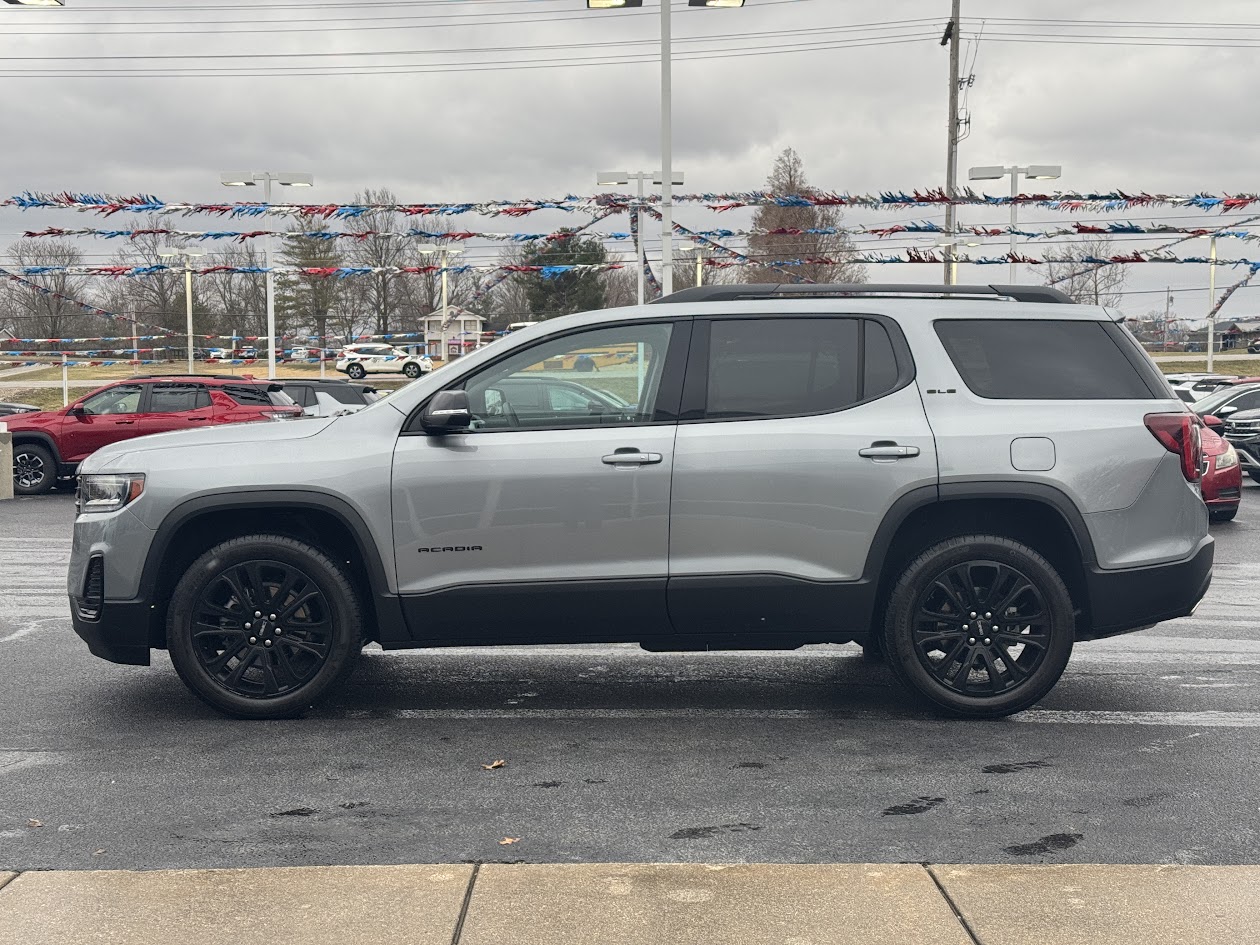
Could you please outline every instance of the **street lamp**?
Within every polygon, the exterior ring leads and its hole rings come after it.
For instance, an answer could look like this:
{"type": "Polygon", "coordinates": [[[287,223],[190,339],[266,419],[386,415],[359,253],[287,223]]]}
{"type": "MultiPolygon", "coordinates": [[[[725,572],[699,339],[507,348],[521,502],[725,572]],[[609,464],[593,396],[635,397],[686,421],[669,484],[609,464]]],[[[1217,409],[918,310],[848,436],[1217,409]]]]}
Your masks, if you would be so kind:
{"type": "Polygon", "coordinates": [[[1016,284],[1018,280],[1016,263],[1017,241],[1015,233],[1017,225],[1017,207],[1015,199],[1018,195],[1018,179],[1021,174],[1030,179],[1058,179],[1061,175],[1062,167],[1057,165],[1031,165],[1027,166],[985,166],[969,168],[969,180],[986,180],[999,179],[1009,174],[1011,181],[1010,228],[1010,252],[1012,260],[1010,267],[1010,284],[1016,284]]]}
{"type": "Polygon", "coordinates": [[[1209,263],[1209,283],[1207,351],[1207,360],[1206,367],[1208,372],[1212,371],[1214,358],[1216,314],[1213,310],[1216,304],[1215,291],[1215,280],[1217,253],[1217,240],[1222,234],[1214,233],[1200,236],[1195,238],[1210,240],[1209,263]]]}
{"type": "Polygon", "coordinates": [[[188,374],[192,376],[195,372],[194,363],[193,309],[192,276],[191,259],[203,257],[204,253],[174,248],[158,252],[160,258],[171,258],[184,257],[184,265],[187,323],[187,346],[188,374]]]}
{"type": "MultiPolygon", "coordinates": [[[[672,274],[673,256],[672,212],[673,182],[672,155],[672,77],[671,54],[671,0],[661,0],[661,163],[662,191],[661,209],[662,223],[662,295],[672,294],[673,286],[672,274]]],[[[621,9],[643,7],[643,0],[587,0],[588,9],[621,9]]],[[[689,7],[742,7],[745,0],[688,0],[689,7]]]]}
{"type": "MultiPolygon", "coordinates": [[[[661,184],[663,179],[660,171],[650,172],[604,171],[597,174],[597,186],[626,185],[632,180],[637,182],[638,206],[642,208],[644,195],[644,182],[649,180],[655,184],[661,184]]],[[[642,241],[643,237],[642,218],[636,240],[637,278],[637,300],[639,305],[645,304],[645,254],[642,241]]],[[[672,184],[679,185],[684,184],[684,172],[675,170],[672,175],[672,184]]]]}
{"type": "MultiPolygon", "coordinates": [[[[462,248],[433,244],[421,244],[416,247],[417,251],[426,255],[441,253],[441,283],[443,342],[445,346],[445,330],[449,321],[448,267],[450,257],[464,253],[462,248]]],[[[447,352],[443,351],[442,356],[445,361],[447,352]]]]}
{"type": "Polygon", "coordinates": [[[703,282],[703,265],[704,261],[707,257],[707,248],[701,244],[689,244],[680,247],[680,252],[695,254],[695,286],[700,286],[703,282]]]}
{"type": "MultiPolygon", "coordinates": [[[[313,187],[313,176],[309,173],[261,171],[257,172],[238,172],[223,172],[221,179],[223,186],[255,186],[260,181],[264,183],[264,204],[271,205],[271,186],[274,181],[282,186],[303,187],[313,187]]],[[[274,274],[272,270],[272,237],[268,235],[265,242],[266,290],[268,345],[268,364],[269,378],[275,379],[276,374],[275,346],[276,336],[274,300],[274,274]]]]}

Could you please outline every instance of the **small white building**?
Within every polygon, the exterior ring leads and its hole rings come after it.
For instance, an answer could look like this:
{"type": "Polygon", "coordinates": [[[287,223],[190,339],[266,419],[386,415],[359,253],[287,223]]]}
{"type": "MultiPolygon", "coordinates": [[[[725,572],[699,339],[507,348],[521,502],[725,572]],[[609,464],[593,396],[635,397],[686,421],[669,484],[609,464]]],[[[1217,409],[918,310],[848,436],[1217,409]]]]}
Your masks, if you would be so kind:
{"type": "Polygon", "coordinates": [[[445,318],[440,310],[432,313],[424,319],[424,341],[427,355],[449,361],[473,350],[480,345],[485,319],[459,306],[451,305],[445,318]]]}

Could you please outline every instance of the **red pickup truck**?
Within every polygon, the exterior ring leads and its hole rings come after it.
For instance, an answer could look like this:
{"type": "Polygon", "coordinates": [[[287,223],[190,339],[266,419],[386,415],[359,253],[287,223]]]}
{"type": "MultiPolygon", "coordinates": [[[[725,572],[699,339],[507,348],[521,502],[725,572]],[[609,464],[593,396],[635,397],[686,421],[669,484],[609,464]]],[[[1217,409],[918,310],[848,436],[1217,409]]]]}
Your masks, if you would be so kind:
{"type": "Polygon", "coordinates": [[[62,409],[18,414],[3,418],[14,438],[14,492],[19,495],[34,495],[49,492],[59,478],[72,477],[82,459],[105,445],[148,434],[191,429],[211,425],[301,417],[302,408],[283,392],[283,384],[238,377],[188,376],[140,376],[104,386],[62,409]]]}

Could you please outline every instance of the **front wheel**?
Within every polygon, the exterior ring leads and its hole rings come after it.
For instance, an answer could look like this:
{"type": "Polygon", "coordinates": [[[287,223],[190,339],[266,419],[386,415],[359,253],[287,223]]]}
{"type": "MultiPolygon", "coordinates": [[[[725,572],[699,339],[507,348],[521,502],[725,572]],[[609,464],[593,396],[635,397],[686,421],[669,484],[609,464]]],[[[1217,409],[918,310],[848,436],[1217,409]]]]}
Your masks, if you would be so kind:
{"type": "Polygon", "coordinates": [[[422,372],[420,365],[413,362],[405,365],[403,369],[403,372],[406,377],[413,380],[417,379],[421,376],[422,372]]]}
{"type": "Polygon", "coordinates": [[[52,454],[46,447],[36,444],[23,444],[14,448],[13,459],[13,485],[15,494],[21,496],[41,495],[50,492],[56,483],[56,463],[52,454]]]}
{"type": "Polygon", "coordinates": [[[293,717],[308,708],[350,672],[361,648],[362,622],[357,594],[344,572],[319,549],[298,540],[276,535],[255,535],[228,540],[212,548],[194,562],[177,585],[168,611],[167,641],[171,659],[180,677],[198,697],[225,714],[252,719],[293,717]]]}
{"type": "Polygon", "coordinates": [[[347,367],[346,372],[350,378],[357,380],[362,380],[366,375],[366,370],[360,363],[352,363],[347,367]]]}
{"type": "Polygon", "coordinates": [[[979,535],[949,539],[927,549],[908,565],[892,591],[884,625],[884,647],[890,666],[902,685],[953,715],[994,719],[1021,711],[1038,702],[1056,684],[1069,659],[1074,641],[1075,619],[1071,597],[1059,574],[1043,556],[1021,543],[1001,537],[979,535]]]}

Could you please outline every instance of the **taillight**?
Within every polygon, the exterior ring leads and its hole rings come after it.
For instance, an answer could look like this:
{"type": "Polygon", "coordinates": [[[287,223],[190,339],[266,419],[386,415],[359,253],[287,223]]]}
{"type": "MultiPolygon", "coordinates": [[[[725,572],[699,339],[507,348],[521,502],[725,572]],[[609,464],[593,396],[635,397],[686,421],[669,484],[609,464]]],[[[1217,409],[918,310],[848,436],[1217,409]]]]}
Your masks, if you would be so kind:
{"type": "Polygon", "coordinates": [[[1203,457],[1200,427],[1201,422],[1196,415],[1185,413],[1155,413],[1144,416],[1145,426],[1166,449],[1180,456],[1183,476],[1189,483],[1198,481],[1201,473],[1203,457]]]}

